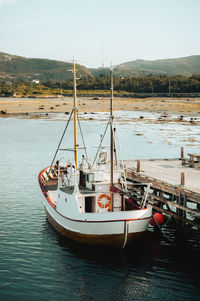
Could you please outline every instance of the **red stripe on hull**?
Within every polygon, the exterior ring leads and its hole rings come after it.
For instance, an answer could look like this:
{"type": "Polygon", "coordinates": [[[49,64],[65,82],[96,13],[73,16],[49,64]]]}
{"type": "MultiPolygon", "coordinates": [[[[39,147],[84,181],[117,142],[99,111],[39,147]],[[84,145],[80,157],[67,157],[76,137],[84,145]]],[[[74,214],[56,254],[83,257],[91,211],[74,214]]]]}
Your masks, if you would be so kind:
{"type": "MultiPolygon", "coordinates": [[[[90,245],[103,246],[112,247],[123,248],[124,246],[124,233],[122,234],[102,235],[93,235],[83,234],[76,232],[71,231],[65,228],[55,221],[55,220],[49,213],[45,207],[47,219],[49,222],[53,227],[55,229],[62,235],[74,241],[85,244],[90,245]]],[[[133,240],[137,239],[142,236],[143,232],[138,232],[140,233],[128,233],[127,236],[127,240],[126,245],[130,244],[133,240]]]]}
{"type": "Polygon", "coordinates": [[[42,174],[50,167],[48,167],[44,169],[39,173],[38,178],[39,184],[42,192],[44,196],[52,207],[55,208],[56,208],[56,206],[51,200],[48,196],[46,192],[43,184],[41,180],[42,174]]]}

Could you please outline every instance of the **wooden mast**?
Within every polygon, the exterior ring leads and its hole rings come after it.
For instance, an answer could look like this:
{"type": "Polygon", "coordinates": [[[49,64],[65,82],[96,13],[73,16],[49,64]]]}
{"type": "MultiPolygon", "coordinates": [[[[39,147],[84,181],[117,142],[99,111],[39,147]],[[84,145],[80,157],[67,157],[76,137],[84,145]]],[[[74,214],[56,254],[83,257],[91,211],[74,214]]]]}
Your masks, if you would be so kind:
{"type": "Polygon", "coordinates": [[[75,62],[73,59],[73,81],[74,85],[72,86],[74,86],[73,93],[74,105],[73,109],[74,113],[74,150],[75,166],[76,170],[78,170],[78,161],[77,144],[77,106],[76,89],[76,73],[75,62]]]}
{"type": "MultiPolygon", "coordinates": [[[[110,71],[111,87],[111,91],[110,108],[110,185],[111,189],[113,186],[113,172],[114,168],[113,163],[114,156],[113,151],[114,153],[113,138],[113,117],[114,119],[113,112],[113,69],[111,65],[110,71]]],[[[111,201],[111,211],[113,211],[113,194],[112,192],[111,201]]]]}

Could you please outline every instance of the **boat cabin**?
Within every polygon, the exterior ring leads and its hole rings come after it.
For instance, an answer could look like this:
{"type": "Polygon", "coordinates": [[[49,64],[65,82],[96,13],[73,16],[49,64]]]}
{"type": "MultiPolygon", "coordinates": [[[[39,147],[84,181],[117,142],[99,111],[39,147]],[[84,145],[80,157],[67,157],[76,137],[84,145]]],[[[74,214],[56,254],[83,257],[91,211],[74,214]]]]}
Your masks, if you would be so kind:
{"type": "MultiPolygon", "coordinates": [[[[96,213],[107,212],[111,211],[111,198],[113,198],[113,211],[122,211],[123,202],[121,194],[118,192],[112,193],[110,190],[110,175],[109,166],[105,160],[103,164],[101,160],[101,164],[99,164],[93,169],[84,166],[84,164],[80,164],[79,173],[80,174],[76,175],[75,167],[71,164],[59,165],[58,168],[54,166],[49,173],[49,175],[47,171],[44,175],[47,181],[45,186],[47,194],[51,196],[51,199],[53,199],[56,206],[56,192],[57,188],[63,192],[71,195],[74,191],[76,186],[78,191],[77,196],[78,204],[81,213],[90,212],[96,213]]],[[[115,187],[121,188],[120,179],[120,171],[118,167],[116,167],[113,176],[115,187]]]]}

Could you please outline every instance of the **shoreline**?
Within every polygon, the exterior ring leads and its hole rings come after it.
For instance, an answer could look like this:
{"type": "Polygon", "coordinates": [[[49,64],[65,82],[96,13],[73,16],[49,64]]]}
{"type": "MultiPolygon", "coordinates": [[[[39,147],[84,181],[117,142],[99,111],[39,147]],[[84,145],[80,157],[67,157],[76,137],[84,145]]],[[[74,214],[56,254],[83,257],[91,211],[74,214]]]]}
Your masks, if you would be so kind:
{"type": "MultiPolygon", "coordinates": [[[[194,115],[200,114],[200,98],[160,98],[147,98],[143,99],[139,98],[114,98],[113,103],[113,107],[114,111],[136,111],[147,112],[168,113],[184,115],[194,115]]],[[[31,113],[62,113],[71,112],[73,105],[73,101],[71,97],[65,97],[61,98],[54,98],[56,99],[48,98],[35,99],[27,98],[20,99],[18,98],[10,98],[6,99],[4,98],[0,98],[0,116],[8,114],[9,115],[21,115],[19,114],[25,115],[31,113]]],[[[109,112],[110,102],[109,96],[108,98],[100,98],[96,99],[88,97],[81,97],[78,101],[78,108],[79,112],[109,112]]]]}

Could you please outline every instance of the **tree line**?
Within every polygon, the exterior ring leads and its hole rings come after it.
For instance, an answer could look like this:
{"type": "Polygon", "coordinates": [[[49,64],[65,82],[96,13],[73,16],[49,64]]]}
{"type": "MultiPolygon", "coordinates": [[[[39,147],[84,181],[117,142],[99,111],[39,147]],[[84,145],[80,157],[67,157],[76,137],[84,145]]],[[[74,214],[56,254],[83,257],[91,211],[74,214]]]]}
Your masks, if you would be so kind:
{"type": "MultiPolygon", "coordinates": [[[[163,75],[157,76],[151,74],[145,77],[131,77],[133,78],[114,77],[114,91],[120,93],[120,92],[131,93],[200,93],[200,74],[195,74],[190,77],[187,77],[179,75],[171,77],[166,76],[168,75],[163,75]]],[[[15,94],[24,95],[43,95],[60,94],[71,93],[73,89],[73,81],[72,79],[65,82],[50,80],[46,82],[41,82],[38,84],[28,81],[0,81],[0,96],[11,96],[15,94]]],[[[82,77],[77,80],[77,87],[78,91],[93,92],[99,90],[102,94],[110,90],[110,76],[101,75],[98,77],[94,77],[90,76],[86,77],[82,77]]]]}

